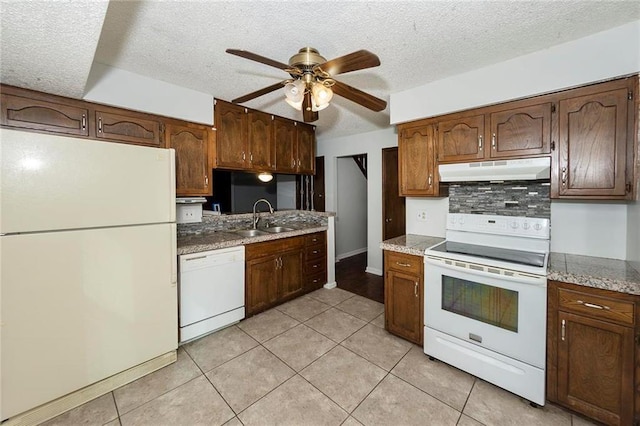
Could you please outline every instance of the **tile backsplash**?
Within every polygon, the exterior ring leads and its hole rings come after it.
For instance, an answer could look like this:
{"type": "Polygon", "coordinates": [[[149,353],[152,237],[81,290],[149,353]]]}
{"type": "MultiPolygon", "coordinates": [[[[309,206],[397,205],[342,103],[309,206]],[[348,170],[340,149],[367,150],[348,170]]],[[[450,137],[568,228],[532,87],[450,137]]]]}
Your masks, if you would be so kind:
{"type": "Polygon", "coordinates": [[[449,188],[449,213],[489,214],[496,215],[550,218],[550,184],[548,180],[542,181],[513,181],[492,183],[488,182],[467,182],[456,184],[451,184],[449,188]]]}

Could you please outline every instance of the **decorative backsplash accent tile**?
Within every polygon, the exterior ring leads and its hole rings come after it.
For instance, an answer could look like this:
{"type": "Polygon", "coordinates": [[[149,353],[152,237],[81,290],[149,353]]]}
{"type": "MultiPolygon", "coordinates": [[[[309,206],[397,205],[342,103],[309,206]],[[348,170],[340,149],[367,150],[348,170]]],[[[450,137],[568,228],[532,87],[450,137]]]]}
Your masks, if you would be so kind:
{"type": "Polygon", "coordinates": [[[449,213],[485,214],[545,218],[550,219],[550,184],[548,180],[541,181],[515,181],[490,183],[486,182],[467,182],[449,185],[449,213]]]}

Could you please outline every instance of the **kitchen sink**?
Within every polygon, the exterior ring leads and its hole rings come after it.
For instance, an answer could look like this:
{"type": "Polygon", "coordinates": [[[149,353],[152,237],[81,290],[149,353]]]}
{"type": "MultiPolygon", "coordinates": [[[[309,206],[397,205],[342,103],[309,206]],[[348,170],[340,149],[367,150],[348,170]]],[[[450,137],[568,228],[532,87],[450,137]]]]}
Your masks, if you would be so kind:
{"type": "Polygon", "coordinates": [[[275,226],[273,227],[263,228],[264,231],[271,233],[279,233],[284,232],[293,231],[296,229],[285,227],[279,226],[275,226]]]}
{"type": "Polygon", "coordinates": [[[264,230],[252,229],[241,229],[243,230],[238,230],[232,231],[235,233],[244,237],[252,237],[264,235],[268,235],[268,233],[263,231],[264,230]]]}

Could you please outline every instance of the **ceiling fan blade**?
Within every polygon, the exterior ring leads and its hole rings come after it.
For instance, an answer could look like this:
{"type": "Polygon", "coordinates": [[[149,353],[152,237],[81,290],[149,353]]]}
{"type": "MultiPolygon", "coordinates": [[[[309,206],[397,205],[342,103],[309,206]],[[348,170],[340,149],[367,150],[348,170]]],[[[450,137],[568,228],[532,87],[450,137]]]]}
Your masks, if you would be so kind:
{"type": "Polygon", "coordinates": [[[380,62],[378,56],[366,50],[361,50],[330,60],[322,64],[316,65],[313,69],[314,73],[317,70],[321,70],[320,74],[326,73],[331,76],[354,71],[379,66],[380,62]]]}
{"type": "Polygon", "coordinates": [[[331,88],[335,94],[346,98],[365,107],[374,111],[381,111],[385,109],[387,105],[387,102],[346,84],[336,81],[335,83],[331,88]]]}
{"type": "Polygon", "coordinates": [[[305,94],[302,105],[303,117],[304,122],[313,122],[318,120],[319,116],[317,111],[312,111],[312,106],[311,93],[307,91],[305,94]]]}
{"type": "Polygon", "coordinates": [[[284,82],[279,82],[269,86],[261,89],[243,96],[232,100],[232,103],[243,103],[276,90],[283,87],[284,82]]]}
{"type": "Polygon", "coordinates": [[[238,56],[261,63],[283,70],[291,68],[288,64],[273,60],[251,52],[243,50],[233,49],[226,49],[227,53],[238,56]]]}

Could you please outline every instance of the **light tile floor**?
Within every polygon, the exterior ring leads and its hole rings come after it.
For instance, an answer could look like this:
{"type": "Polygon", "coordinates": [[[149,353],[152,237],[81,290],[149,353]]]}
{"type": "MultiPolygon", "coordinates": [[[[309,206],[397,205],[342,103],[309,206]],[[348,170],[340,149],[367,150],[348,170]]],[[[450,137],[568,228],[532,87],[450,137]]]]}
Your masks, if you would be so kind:
{"type": "Polygon", "coordinates": [[[419,347],[384,331],[384,305],[337,288],[319,290],[180,347],[177,362],[48,421],[45,425],[277,425],[558,425],[587,425],[591,423],[551,404],[535,409],[523,399],[439,361],[430,361],[419,347]]]}

